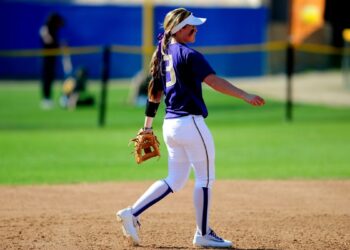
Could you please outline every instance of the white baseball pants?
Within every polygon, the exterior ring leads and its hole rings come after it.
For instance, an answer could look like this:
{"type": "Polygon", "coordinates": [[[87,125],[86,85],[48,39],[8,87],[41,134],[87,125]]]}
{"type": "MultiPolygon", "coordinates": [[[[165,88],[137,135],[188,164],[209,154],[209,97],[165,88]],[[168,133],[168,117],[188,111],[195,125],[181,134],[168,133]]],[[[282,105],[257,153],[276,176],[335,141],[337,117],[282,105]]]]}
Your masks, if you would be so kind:
{"type": "Polygon", "coordinates": [[[173,191],[178,191],[184,186],[189,177],[191,166],[194,170],[195,176],[195,183],[196,187],[202,187],[211,188],[213,182],[215,178],[215,168],[214,164],[215,160],[215,150],[212,136],[202,116],[189,115],[184,117],[172,119],[165,119],[163,125],[163,135],[168,151],[168,175],[165,180],[173,191]]]}
{"type": "Polygon", "coordinates": [[[178,191],[183,187],[188,179],[190,173],[191,167],[194,169],[195,177],[195,186],[193,195],[193,199],[196,212],[196,219],[197,231],[204,236],[209,230],[209,214],[211,199],[211,189],[215,176],[215,168],[214,164],[215,154],[213,139],[209,130],[204,121],[203,116],[191,116],[193,115],[174,119],[165,119],[163,125],[163,135],[168,151],[168,175],[166,179],[157,181],[136,201],[132,208],[134,216],[138,216],[150,207],[166,197],[170,193],[178,191]]]}

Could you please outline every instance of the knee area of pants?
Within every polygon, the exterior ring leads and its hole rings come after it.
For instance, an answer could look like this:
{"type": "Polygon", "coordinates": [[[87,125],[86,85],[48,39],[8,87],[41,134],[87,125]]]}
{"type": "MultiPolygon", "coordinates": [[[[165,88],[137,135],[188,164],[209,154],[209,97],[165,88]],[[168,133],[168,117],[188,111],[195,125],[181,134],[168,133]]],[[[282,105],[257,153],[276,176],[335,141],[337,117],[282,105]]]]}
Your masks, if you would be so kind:
{"type": "Polygon", "coordinates": [[[209,180],[209,183],[207,180],[205,181],[196,180],[195,185],[196,188],[199,188],[206,187],[211,189],[213,185],[214,182],[214,178],[213,180],[209,180]]]}
{"type": "Polygon", "coordinates": [[[173,192],[177,192],[181,190],[185,185],[185,182],[178,182],[172,181],[168,179],[165,179],[166,183],[169,185],[173,192]]]}

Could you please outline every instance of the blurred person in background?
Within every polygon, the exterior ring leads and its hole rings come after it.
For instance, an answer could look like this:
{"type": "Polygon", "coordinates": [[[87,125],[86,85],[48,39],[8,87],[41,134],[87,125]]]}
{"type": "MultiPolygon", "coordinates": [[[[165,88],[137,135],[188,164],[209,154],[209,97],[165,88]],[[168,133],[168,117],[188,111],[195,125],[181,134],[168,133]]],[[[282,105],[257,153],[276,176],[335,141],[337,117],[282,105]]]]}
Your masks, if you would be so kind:
{"type": "MultiPolygon", "coordinates": [[[[42,101],[41,105],[43,109],[50,109],[53,107],[52,94],[52,87],[55,77],[56,55],[44,55],[43,57],[41,87],[42,101]]],[[[39,31],[40,38],[42,45],[43,49],[55,49],[59,48],[58,31],[63,27],[64,23],[63,17],[57,13],[53,13],[48,16],[46,21],[39,31]]]]}

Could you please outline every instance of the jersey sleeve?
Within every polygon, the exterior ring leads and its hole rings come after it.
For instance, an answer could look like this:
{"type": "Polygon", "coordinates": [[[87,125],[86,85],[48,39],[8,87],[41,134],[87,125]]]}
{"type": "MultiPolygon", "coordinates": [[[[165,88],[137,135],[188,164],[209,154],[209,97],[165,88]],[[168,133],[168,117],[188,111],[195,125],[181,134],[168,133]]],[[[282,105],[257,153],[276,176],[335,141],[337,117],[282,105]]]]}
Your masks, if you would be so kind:
{"type": "Polygon", "coordinates": [[[215,74],[215,72],[208,62],[207,61],[202,54],[196,51],[192,51],[192,52],[188,54],[187,59],[188,63],[192,70],[196,78],[202,82],[207,76],[211,74],[215,74]]]}

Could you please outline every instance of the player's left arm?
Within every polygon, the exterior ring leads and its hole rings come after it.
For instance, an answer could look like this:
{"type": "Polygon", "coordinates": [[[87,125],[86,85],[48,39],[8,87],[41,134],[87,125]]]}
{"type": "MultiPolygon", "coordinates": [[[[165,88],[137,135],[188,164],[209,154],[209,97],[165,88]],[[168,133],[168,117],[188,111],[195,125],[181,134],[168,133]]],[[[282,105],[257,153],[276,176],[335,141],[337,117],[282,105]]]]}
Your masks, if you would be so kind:
{"type": "Polygon", "coordinates": [[[226,80],[213,74],[211,74],[204,78],[204,82],[215,90],[221,93],[241,99],[242,99],[247,102],[254,106],[261,106],[265,104],[265,103],[264,99],[257,95],[251,94],[250,94],[239,88],[235,86],[226,80]]]}

